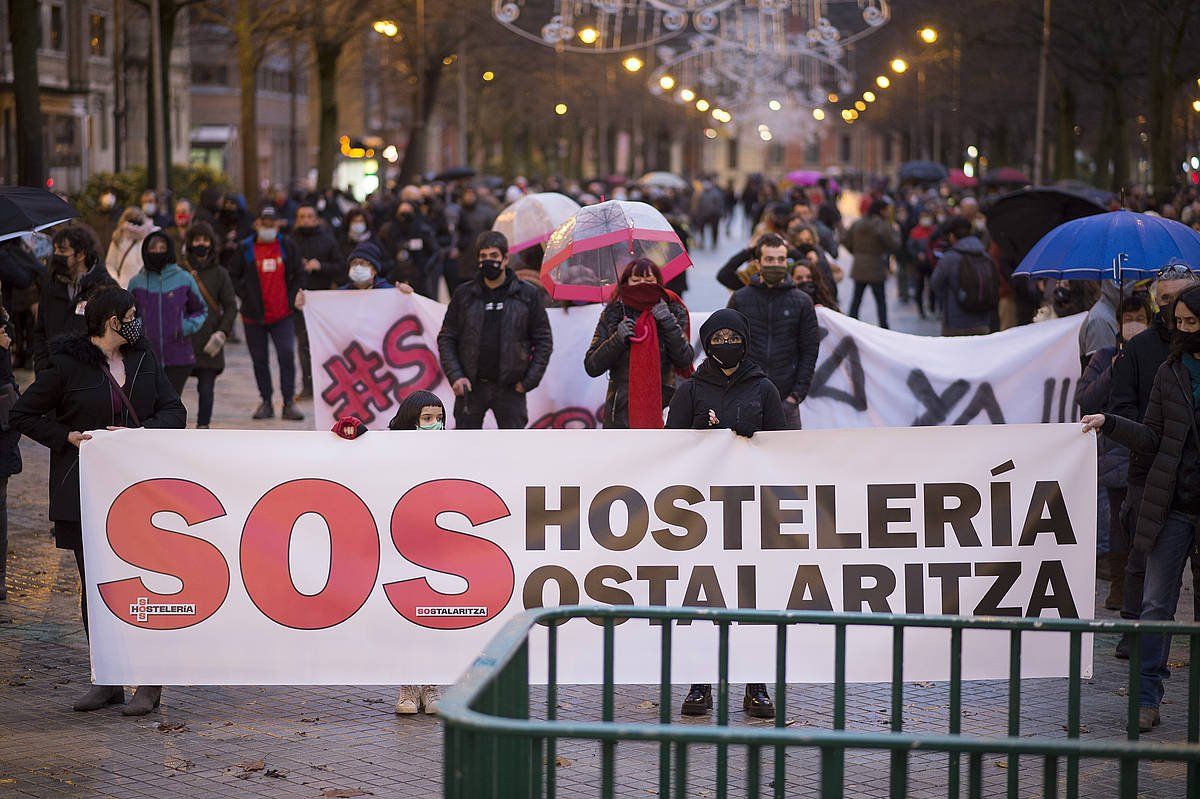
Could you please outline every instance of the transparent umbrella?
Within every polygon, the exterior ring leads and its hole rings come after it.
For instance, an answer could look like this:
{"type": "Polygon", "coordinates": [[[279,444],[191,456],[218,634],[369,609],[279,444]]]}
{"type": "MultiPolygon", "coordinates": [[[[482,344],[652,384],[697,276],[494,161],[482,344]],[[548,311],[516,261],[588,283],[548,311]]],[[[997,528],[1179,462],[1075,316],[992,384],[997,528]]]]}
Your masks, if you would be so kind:
{"type": "Polygon", "coordinates": [[[503,210],[497,217],[493,225],[493,230],[503,233],[508,240],[510,253],[517,253],[545,242],[555,230],[566,221],[581,207],[568,196],[554,192],[544,192],[524,196],[503,210]]]}
{"type": "Polygon", "coordinates": [[[665,217],[650,205],[638,202],[609,201],[595,205],[582,207],[552,234],[546,244],[541,273],[542,282],[554,299],[587,302],[607,302],[614,293],[620,274],[626,265],[638,258],[649,258],[663,270],[664,281],[670,281],[691,266],[692,262],[678,237],[665,217]]]}

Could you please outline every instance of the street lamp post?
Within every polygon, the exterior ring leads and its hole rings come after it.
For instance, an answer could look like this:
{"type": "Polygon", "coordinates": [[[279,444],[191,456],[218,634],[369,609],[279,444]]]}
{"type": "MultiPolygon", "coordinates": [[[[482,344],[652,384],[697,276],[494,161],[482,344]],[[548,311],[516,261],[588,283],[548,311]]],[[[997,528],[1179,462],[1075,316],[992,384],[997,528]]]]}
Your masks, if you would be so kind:
{"type": "Polygon", "coordinates": [[[151,90],[154,96],[151,106],[153,110],[153,117],[151,121],[153,128],[152,134],[155,147],[155,191],[160,202],[165,202],[165,191],[167,183],[167,167],[168,161],[164,131],[165,123],[165,109],[162,73],[164,58],[162,50],[160,0],[150,0],[150,18],[151,90]]]}
{"type": "Polygon", "coordinates": [[[1039,64],[1035,134],[1035,145],[1033,176],[1033,181],[1035,185],[1042,183],[1046,92],[1050,35],[1051,0],[1044,0],[1043,11],[1043,19],[1042,42],[1039,64]]]}

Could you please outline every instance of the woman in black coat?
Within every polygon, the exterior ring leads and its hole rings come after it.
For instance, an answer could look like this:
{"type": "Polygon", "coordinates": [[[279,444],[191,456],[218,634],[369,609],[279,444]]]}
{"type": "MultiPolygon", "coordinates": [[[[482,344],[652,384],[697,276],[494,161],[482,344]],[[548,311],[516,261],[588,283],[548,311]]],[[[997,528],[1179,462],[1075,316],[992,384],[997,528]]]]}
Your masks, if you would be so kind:
{"type": "MultiPolygon", "coordinates": [[[[751,437],[757,432],[787,429],[783,403],[776,387],[763,371],[747,357],[750,339],[748,321],[740,311],[726,308],[713,312],[701,327],[700,336],[707,357],[695,374],[680,385],[671,401],[666,425],[667,429],[731,429],[740,436],[751,437]]],[[[747,683],[742,708],[753,718],[774,718],[775,710],[764,683],[747,683]]],[[[705,715],[712,707],[711,684],[693,684],[683,702],[681,710],[682,715],[705,715]]]]}
{"type": "Polygon", "coordinates": [[[9,478],[21,472],[22,462],[19,447],[20,432],[12,428],[10,420],[11,407],[18,394],[18,386],[13,374],[11,350],[13,329],[6,311],[0,308],[0,392],[0,601],[6,601],[6,567],[8,544],[7,488],[9,478]]]}
{"type": "Polygon", "coordinates": [[[215,246],[216,238],[212,228],[206,222],[196,222],[186,231],[181,263],[192,275],[209,310],[204,324],[191,338],[195,359],[191,375],[196,378],[199,401],[196,423],[198,429],[209,428],[214,405],[216,379],[225,369],[225,345],[232,333],[238,310],[236,293],[229,273],[220,263],[215,246]]]}
{"type": "MultiPolygon", "coordinates": [[[[1134,452],[1153,457],[1138,514],[1132,550],[1146,555],[1141,620],[1173,620],[1181,589],[1183,569],[1196,544],[1196,529],[1200,521],[1200,433],[1197,416],[1200,405],[1200,295],[1200,286],[1183,291],[1174,304],[1175,331],[1171,355],[1156,373],[1143,422],[1111,414],[1091,414],[1082,419],[1084,431],[1098,430],[1134,452]]],[[[1159,706],[1164,695],[1163,681],[1168,675],[1169,639],[1159,635],[1143,634],[1140,670],[1139,730],[1146,733],[1159,724],[1159,706]]]]}
{"type": "MultiPolygon", "coordinates": [[[[86,333],[68,335],[53,342],[48,363],[12,409],[11,422],[15,430],[50,448],[50,513],[57,547],[73,550],[82,582],[81,609],[87,631],[86,587],[81,522],[79,476],[79,446],[91,438],[89,431],[127,427],[184,428],[187,412],[143,337],[132,294],[113,286],[99,290],[88,301],[84,315],[86,333]]],[[[125,702],[124,686],[95,686],[73,706],[75,710],[86,711],[125,702]]],[[[132,703],[123,712],[127,715],[144,715],[158,705],[162,687],[146,686],[139,688],[132,703]]]]}
{"type": "Polygon", "coordinates": [[[694,355],[689,339],[689,313],[679,297],[664,287],[661,270],[651,260],[643,258],[632,262],[623,270],[614,299],[603,309],[590,346],[585,356],[584,365],[589,376],[597,377],[608,371],[609,382],[604,411],[603,426],[607,429],[631,427],[657,429],[662,427],[662,409],[669,404],[675,385],[675,372],[690,368],[694,355]],[[641,403],[630,418],[631,384],[635,405],[641,403]]]}

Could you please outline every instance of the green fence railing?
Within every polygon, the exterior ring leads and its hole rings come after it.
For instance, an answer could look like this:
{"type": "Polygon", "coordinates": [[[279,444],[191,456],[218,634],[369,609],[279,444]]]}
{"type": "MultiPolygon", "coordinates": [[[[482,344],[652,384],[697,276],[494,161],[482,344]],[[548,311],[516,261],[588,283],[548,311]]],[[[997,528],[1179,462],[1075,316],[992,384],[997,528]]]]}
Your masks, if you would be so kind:
{"type": "Polygon", "coordinates": [[[984,756],[1001,755],[1007,757],[1006,797],[1019,797],[1019,758],[1037,758],[1041,764],[1041,797],[1080,797],[1080,761],[1096,759],[1119,763],[1119,799],[1137,799],[1139,761],[1172,761],[1186,765],[1186,796],[1200,798],[1200,625],[1179,623],[669,608],[573,606],[526,611],[504,626],[438,706],[444,725],[444,799],[507,797],[557,799],[558,739],[594,740],[600,749],[599,797],[616,797],[617,748],[621,741],[658,743],[658,798],[687,796],[689,747],[715,746],[715,797],[730,796],[728,756],[732,748],[745,749],[745,796],[785,797],[788,749],[817,751],[821,799],[845,798],[846,751],[875,750],[889,752],[889,799],[908,797],[910,756],[915,752],[944,754],[947,762],[946,797],[962,797],[962,760],[966,760],[966,795],[972,799],[984,797],[984,756]],[[1149,632],[1187,637],[1191,662],[1187,682],[1187,743],[1161,743],[1138,740],[1138,692],[1141,637],[1149,632]],[[1133,635],[1127,691],[1127,739],[1082,740],[1080,704],[1083,635],[1127,632],[1133,635]],[[968,629],[1009,631],[1007,737],[968,735],[961,730],[963,635],[968,629]],[[787,635],[793,625],[821,625],[834,627],[833,728],[826,730],[787,727],[787,635]],[[1070,658],[1063,737],[1020,737],[1021,655],[1025,637],[1046,633],[1068,633],[1070,658]],[[912,628],[947,629],[950,636],[949,723],[944,734],[914,734],[904,730],[904,632],[912,628]],[[775,626],[775,726],[729,726],[729,630],[733,623],[775,626]],[[672,724],[671,679],[672,631],[680,620],[709,621],[717,625],[719,684],[715,687],[716,724],[672,724]],[[616,623],[626,619],[656,619],[662,624],[658,724],[620,722],[614,719],[616,623]],[[889,732],[846,730],[846,629],[861,626],[892,628],[889,732]],[[603,626],[601,720],[596,722],[558,720],[558,621],[590,618],[603,626]],[[547,682],[544,720],[530,719],[529,633],[538,624],[547,626],[547,682]],[[773,781],[763,788],[763,749],[774,754],[773,781]]]}

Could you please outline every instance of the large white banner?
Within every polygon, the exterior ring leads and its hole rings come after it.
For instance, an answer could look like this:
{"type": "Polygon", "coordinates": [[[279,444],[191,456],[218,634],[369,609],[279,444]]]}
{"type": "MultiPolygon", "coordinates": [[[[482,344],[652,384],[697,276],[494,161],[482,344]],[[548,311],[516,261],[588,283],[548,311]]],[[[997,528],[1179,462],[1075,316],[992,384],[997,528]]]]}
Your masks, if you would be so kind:
{"type": "MultiPolygon", "coordinates": [[[[1074,419],[1073,395],[1080,370],[1078,334],[1083,314],[982,337],[948,338],[914,336],[881,329],[820,308],[821,349],[810,395],[801,408],[805,428],[1060,422],[1074,419]]],[[[419,296],[381,291],[309,292],[305,312],[313,364],[316,429],[328,430],[338,416],[355,415],[374,429],[385,429],[402,397],[419,388],[439,394],[449,411],[454,398],[439,366],[436,340],[446,306],[419,296]]],[[[599,316],[600,306],[549,309],[555,347],[543,382],[528,398],[531,428],[597,428],[607,389],[606,378],[590,379],[582,365],[599,316]]],[[[692,313],[692,332],[698,355],[703,358],[697,332],[708,313],[692,313]]]]}
{"type": "MultiPolygon", "coordinates": [[[[1096,439],[1066,424],[778,432],[742,439],[727,431],[375,431],[353,442],[320,432],[136,430],[99,433],[82,447],[82,493],[93,676],[101,684],[380,684],[453,682],[510,615],[530,607],[558,604],[622,604],[1092,618],[1094,608],[1096,439]]],[[[643,620],[618,627],[616,679],[627,684],[658,681],[660,629],[643,620]]],[[[560,627],[559,677],[567,683],[601,679],[601,628],[580,618],[560,627]]],[[[713,624],[680,625],[674,636],[673,679],[679,683],[714,680],[718,639],[713,624]]],[[[788,678],[797,681],[828,681],[833,673],[832,629],[796,627],[789,637],[788,678]]],[[[775,632],[770,628],[733,627],[731,679],[771,680],[775,632]]],[[[848,678],[860,681],[889,679],[891,631],[862,628],[849,632],[848,678]]],[[[947,679],[949,665],[948,633],[914,629],[905,636],[907,680],[947,679]]],[[[1006,676],[1008,634],[968,631],[962,668],[965,680],[1006,676]]],[[[1022,677],[1067,675],[1067,637],[1040,633],[1024,643],[1022,677]]],[[[534,680],[545,678],[544,630],[537,630],[531,650],[534,680]]]]}

